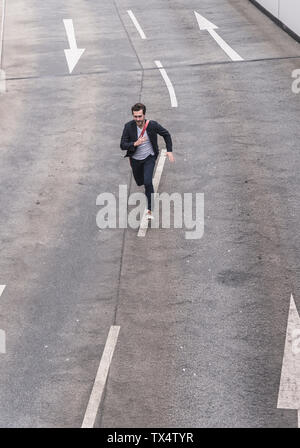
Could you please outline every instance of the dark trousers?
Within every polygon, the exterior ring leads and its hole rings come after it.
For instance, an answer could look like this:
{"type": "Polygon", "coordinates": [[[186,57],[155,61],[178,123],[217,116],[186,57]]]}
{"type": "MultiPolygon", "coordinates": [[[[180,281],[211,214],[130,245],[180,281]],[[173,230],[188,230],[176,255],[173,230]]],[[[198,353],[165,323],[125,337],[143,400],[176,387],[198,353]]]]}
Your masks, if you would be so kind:
{"type": "Polygon", "coordinates": [[[156,159],[155,156],[149,155],[148,157],[142,160],[137,160],[130,157],[130,162],[134,178],[138,186],[145,185],[145,194],[147,198],[148,206],[148,210],[151,210],[151,194],[154,193],[153,185],[152,180],[155,163],[156,159]]]}

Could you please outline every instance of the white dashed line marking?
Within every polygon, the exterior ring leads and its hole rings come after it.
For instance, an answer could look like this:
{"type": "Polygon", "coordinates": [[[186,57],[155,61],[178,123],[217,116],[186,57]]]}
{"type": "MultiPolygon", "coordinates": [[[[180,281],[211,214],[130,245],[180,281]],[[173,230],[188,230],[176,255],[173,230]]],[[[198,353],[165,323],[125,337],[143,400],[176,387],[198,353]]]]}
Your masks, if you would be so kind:
{"type": "Polygon", "coordinates": [[[5,10],[6,4],[6,0],[2,0],[2,17],[1,21],[0,40],[0,93],[5,93],[6,91],[6,77],[5,72],[2,68],[2,58],[3,50],[4,30],[5,10]]]}
{"type": "Polygon", "coordinates": [[[4,30],[4,26],[5,14],[6,0],[2,0],[2,15],[1,26],[0,43],[0,69],[2,66],[2,52],[3,48],[4,30]]]}
{"type": "Polygon", "coordinates": [[[6,78],[5,71],[0,69],[0,93],[5,93],[6,91],[6,78]]]}
{"type": "Polygon", "coordinates": [[[84,418],[82,425],[82,428],[93,428],[98,411],[108,374],[111,362],[117,341],[120,328],[120,326],[111,326],[107,339],[106,343],[99,366],[94,384],[89,401],[84,418]]]}
{"type": "Polygon", "coordinates": [[[297,411],[298,417],[298,427],[300,427],[300,319],[296,305],[293,297],[291,293],[289,312],[284,352],[282,366],[278,399],[277,408],[284,409],[293,409],[297,411]]]}
{"type": "Polygon", "coordinates": [[[156,60],[158,61],[155,61],[156,66],[158,67],[161,74],[167,86],[169,93],[171,101],[171,106],[174,107],[178,107],[177,99],[176,96],[174,88],[167,74],[160,61],[156,60]]]}
{"type": "Polygon", "coordinates": [[[136,28],[139,33],[141,38],[143,39],[147,39],[147,38],[141,27],[138,22],[135,16],[131,10],[127,10],[127,12],[129,15],[136,28]]]}
{"type": "MultiPolygon", "coordinates": [[[[0,329],[0,353],[5,354],[6,352],[6,334],[4,330],[0,329]]],[[[2,294],[6,286],[7,285],[0,285],[0,298],[2,294]]]]}

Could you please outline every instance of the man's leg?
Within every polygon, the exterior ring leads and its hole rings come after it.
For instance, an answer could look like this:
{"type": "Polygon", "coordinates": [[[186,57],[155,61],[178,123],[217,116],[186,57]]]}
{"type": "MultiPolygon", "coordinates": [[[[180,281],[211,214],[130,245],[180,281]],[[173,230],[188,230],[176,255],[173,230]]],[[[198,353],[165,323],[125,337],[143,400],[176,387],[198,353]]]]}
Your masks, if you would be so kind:
{"type": "Polygon", "coordinates": [[[130,158],[130,163],[135,181],[138,186],[140,186],[144,184],[144,174],[143,163],[140,162],[143,162],[132,158],[130,158]]]}
{"type": "Polygon", "coordinates": [[[150,156],[145,159],[144,166],[144,178],[145,194],[147,198],[148,206],[148,210],[152,211],[151,200],[151,194],[155,192],[154,191],[152,180],[155,163],[156,160],[154,156],[150,156]]]}

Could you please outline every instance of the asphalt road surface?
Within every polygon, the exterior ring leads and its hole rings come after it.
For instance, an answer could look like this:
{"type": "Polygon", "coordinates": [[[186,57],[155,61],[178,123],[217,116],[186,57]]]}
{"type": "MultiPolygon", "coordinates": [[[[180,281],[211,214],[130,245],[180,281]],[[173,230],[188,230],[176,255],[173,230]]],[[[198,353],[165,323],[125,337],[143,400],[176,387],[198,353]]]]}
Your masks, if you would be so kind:
{"type": "Polygon", "coordinates": [[[0,285],[6,285],[0,299],[0,327],[5,333],[6,345],[0,356],[0,427],[81,427],[110,328],[118,325],[119,333],[94,427],[297,427],[297,409],[277,409],[291,292],[300,310],[300,179],[299,125],[300,96],[292,92],[292,71],[300,68],[300,45],[247,0],[150,0],[142,3],[130,0],[73,0],[57,1],[17,0],[6,3],[2,63],[6,76],[6,92],[0,95],[0,285]],[[136,186],[119,146],[124,123],[131,119],[131,106],[139,100],[147,105],[147,117],[161,123],[172,135],[176,163],[165,162],[159,187],[160,193],[204,193],[204,233],[201,239],[185,239],[186,228],[149,228],[144,238],[138,237],[136,228],[98,229],[96,218],[100,208],[96,203],[97,196],[105,191],[118,195],[119,185],[127,185],[130,193],[144,190],[136,186]],[[69,46],[63,19],[72,19],[78,47],[86,50],[70,75],[64,51],[69,46]],[[206,30],[200,30],[194,10],[219,27],[215,31],[243,60],[233,61],[206,30]],[[172,83],[178,104],[172,107],[169,91],[154,61],[160,61],[172,83]],[[132,10],[147,38],[143,40],[127,11],[132,10]]]}

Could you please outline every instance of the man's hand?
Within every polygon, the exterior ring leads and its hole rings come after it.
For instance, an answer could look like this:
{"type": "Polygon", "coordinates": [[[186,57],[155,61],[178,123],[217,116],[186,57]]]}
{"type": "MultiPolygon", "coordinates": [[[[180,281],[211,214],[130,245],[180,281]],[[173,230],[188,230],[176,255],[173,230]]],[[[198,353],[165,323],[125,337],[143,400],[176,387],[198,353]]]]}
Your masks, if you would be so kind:
{"type": "Polygon", "coordinates": [[[140,137],[135,143],[134,141],[134,146],[138,146],[146,142],[147,138],[144,136],[145,137],[140,137]]]}
{"type": "Polygon", "coordinates": [[[175,159],[172,152],[168,152],[166,153],[169,159],[169,161],[173,163],[174,161],[175,163],[175,159]]]}

